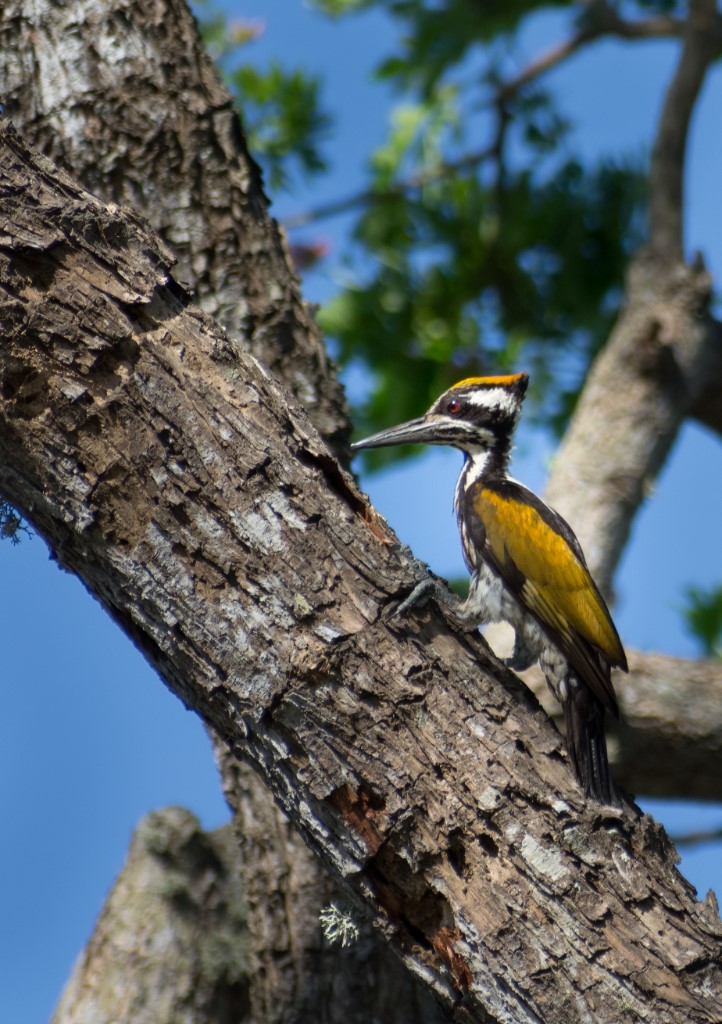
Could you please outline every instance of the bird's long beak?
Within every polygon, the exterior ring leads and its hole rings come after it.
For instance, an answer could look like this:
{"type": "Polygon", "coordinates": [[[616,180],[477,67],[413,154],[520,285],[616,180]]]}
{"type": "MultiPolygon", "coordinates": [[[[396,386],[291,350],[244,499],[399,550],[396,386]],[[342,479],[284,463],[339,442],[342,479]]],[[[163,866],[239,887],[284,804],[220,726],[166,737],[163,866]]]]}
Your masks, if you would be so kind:
{"type": "Polygon", "coordinates": [[[421,417],[382,431],[352,444],[350,450],[355,451],[363,449],[409,444],[434,443],[438,435],[439,421],[429,420],[425,417],[421,417]]]}

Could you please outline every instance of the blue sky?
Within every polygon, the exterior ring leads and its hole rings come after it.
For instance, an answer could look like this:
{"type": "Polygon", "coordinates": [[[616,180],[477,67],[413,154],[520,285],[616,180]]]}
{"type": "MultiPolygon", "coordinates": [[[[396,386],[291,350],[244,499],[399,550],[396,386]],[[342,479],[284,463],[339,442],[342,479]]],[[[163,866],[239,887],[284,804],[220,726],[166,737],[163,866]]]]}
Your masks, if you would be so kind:
{"type": "MultiPolygon", "coordinates": [[[[123,860],[132,830],[145,812],[171,803],[190,807],[208,828],[227,820],[207,738],[198,719],[182,707],[76,579],[59,570],[38,538],[15,547],[0,544],[2,579],[0,620],[4,624],[5,712],[0,727],[0,807],[6,838],[0,849],[0,964],[0,1019],[26,1024],[48,1018],[123,860]]],[[[680,625],[678,610],[684,585],[717,583],[720,577],[719,511],[722,471],[719,442],[699,428],[687,426],[655,490],[639,517],[617,579],[617,622],[628,646],[686,656],[696,652],[680,625]]],[[[334,25],[296,0],[268,0],[236,8],[238,16],[264,19],[267,31],[248,54],[262,64],[273,57],[323,73],[325,102],[336,116],[336,130],[329,146],[330,172],[322,182],[276,202],[272,211],[280,218],[308,205],[348,194],[361,186],[367,153],[384,138],[390,94],[369,81],[372,67],[395,44],[391,25],[375,12],[334,25]]],[[[576,59],[553,79],[571,116],[580,122],[580,142],[587,154],[621,153],[646,147],[674,56],[673,44],[656,43],[642,49],[610,43],[576,59]]],[[[416,553],[444,576],[464,574],[450,502],[460,460],[456,452],[435,451],[423,462],[392,469],[364,483],[377,506],[416,553]]],[[[701,248],[717,280],[722,280],[722,237],[719,198],[722,139],[718,129],[722,89],[719,72],[707,87],[693,126],[688,195],[688,252],[701,248]]],[[[332,244],[332,258],[305,283],[306,298],[320,302],[332,292],[349,218],[340,218],[317,229],[332,244]]],[[[722,824],[722,808],[644,803],[674,833],[722,824]]],[[[541,436],[521,431],[515,475],[540,491],[551,451],[541,436]]],[[[685,853],[681,869],[702,893],[720,883],[720,846],[685,853]]],[[[527,41],[528,55],[559,38],[559,17],[538,19],[527,41]]],[[[309,229],[298,237],[316,237],[309,229]]]]}

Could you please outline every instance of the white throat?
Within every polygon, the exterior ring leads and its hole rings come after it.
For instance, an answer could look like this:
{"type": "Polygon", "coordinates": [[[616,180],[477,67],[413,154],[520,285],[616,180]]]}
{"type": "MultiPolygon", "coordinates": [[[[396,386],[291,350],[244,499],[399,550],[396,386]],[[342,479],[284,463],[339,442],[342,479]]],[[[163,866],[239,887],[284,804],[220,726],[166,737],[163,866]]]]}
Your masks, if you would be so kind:
{"type": "Polygon", "coordinates": [[[492,457],[492,450],[479,448],[468,452],[455,489],[454,510],[459,514],[460,502],[465,491],[479,479],[487,468],[492,457]]]}

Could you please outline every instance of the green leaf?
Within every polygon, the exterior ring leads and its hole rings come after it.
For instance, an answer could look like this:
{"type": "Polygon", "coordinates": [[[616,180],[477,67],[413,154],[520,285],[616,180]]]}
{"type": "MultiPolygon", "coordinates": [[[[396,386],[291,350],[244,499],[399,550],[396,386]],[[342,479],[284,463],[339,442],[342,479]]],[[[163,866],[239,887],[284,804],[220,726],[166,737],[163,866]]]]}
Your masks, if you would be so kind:
{"type": "Polygon", "coordinates": [[[699,643],[702,653],[708,657],[722,658],[722,585],[706,589],[691,586],[686,589],[686,607],[682,609],[687,630],[699,643]]]}
{"type": "Polygon", "coordinates": [[[287,188],[290,184],[290,168],[294,167],[306,176],[322,171],[327,167],[320,150],[320,144],[329,134],[332,122],[320,105],[320,79],[299,69],[290,72],[274,63],[263,73],[248,65],[243,65],[228,74],[227,79],[243,113],[249,147],[269,175],[273,189],[287,188]]]}
{"type": "Polygon", "coordinates": [[[228,19],[222,14],[214,12],[210,3],[202,2],[200,20],[203,37],[238,105],[250,149],[268,176],[274,191],[291,188],[296,176],[309,177],[325,170],[327,165],[321,149],[332,129],[332,119],[322,107],[320,78],[301,69],[288,69],[274,62],[263,70],[252,65],[248,59],[240,60],[240,55],[246,56],[247,48],[264,30],[264,23],[257,19],[228,19]]]}

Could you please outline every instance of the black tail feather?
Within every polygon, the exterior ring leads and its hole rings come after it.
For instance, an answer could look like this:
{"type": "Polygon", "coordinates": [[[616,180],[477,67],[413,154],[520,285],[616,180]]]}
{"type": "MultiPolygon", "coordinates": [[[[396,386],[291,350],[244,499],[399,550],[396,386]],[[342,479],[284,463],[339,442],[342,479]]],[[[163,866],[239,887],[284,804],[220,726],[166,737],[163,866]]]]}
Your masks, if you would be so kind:
{"type": "Polygon", "coordinates": [[[572,677],[568,681],[568,694],[564,704],[567,744],[576,775],[586,794],[601,803],[618,805],[619,797],[610,772],[604,729],[604,708],[583,682],[572,677]]]}

